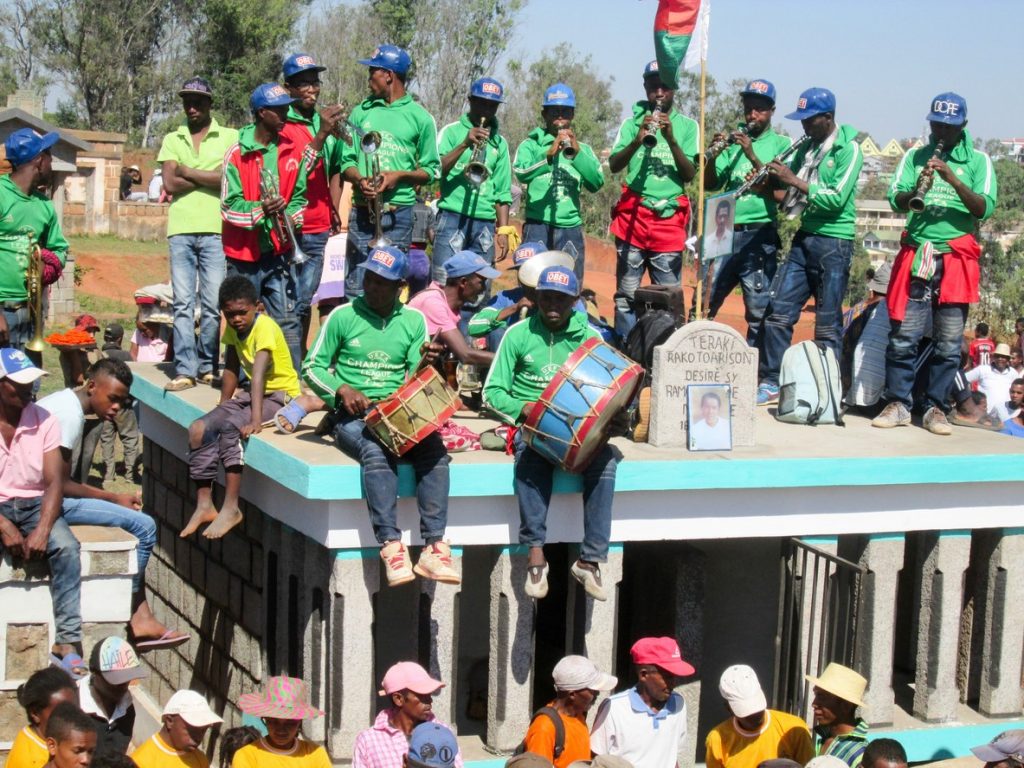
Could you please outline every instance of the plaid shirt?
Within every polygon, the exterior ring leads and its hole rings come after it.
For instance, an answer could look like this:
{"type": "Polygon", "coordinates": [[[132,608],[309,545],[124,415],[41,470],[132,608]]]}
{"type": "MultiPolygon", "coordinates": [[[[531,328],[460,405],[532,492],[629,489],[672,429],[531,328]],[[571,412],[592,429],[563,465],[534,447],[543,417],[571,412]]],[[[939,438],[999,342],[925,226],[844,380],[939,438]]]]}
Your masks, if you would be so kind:
{"type": "MultiPolygon", "coordinates": [[[[402,768],[404,756],[408,753],[409,743],[404,733],[390,724],[389,720],[397,711],[393,708],[387,708],[378,714],[372,727],[362,731],[356,737],[352,761],[352,768],[402,768]]],[[[454,768],[462,768],[463,762],[460,749],[455,758],[454,768]]],[[[428,714],[426,721],[449,727],[435,718],[433,714],[428,714]]]]}
{"type": "Polygon", "coordinates": [[[854,730],[846,734],[838,735],[832,740],[827,749],[823,750],[823,743],[828,737],[828,732],[822,729],[815,729],[813,733],[815,756],[828,755],[836,757],[846,763],[851,768],[859,768],[861,764],[863,753],[867,745],[868,725],[864,720],[858,718],[854,730]]]}

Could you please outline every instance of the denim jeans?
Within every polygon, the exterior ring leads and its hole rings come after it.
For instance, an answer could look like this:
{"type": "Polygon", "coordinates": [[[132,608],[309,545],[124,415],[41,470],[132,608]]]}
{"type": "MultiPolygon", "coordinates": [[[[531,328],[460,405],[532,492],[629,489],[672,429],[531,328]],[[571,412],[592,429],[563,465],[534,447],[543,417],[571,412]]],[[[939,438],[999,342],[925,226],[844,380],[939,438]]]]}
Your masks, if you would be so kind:
{"type": "Polygon", "coordinates": [[[220,234],[181,234],[168,237],[174,318],[173,337],[175,374],[195,378],[199,375],[217,372],[219,359],[220,319],[218,292],[225,275],[226,263],[220,234]],[[200,307],[200,319],[198,341],[195,330],[195,313],[197,294],[200,307]]]}
{"type": "Polygon", "coordinates": [[[543,242],[548,249],[564,251],[574,258],[574,271],[582,288],[584,283],[585,261],[585,244],[582,226],[568,227],[560,227],[536,221],[526,221],[523,226],[522,237],[522,242],[543,242]]]}
{"type": "Polygon", "coordinates": [[[968,309],[968,304],[939,304],[938,290],[942,274],[942,260],[939,254],[936,260],[936,273],[930,283],[913,279],[904,321],[892,321],[886,353],[886,386],[881,398],[886,402],[900,402],[911,409],[916,375],[915,368],[920,342],[930,327],[932,347],[925,369],[922,373],[924,409],[934,406],[945,412],[950,411],[949,396],[955,375],[960,365],[961,346],[968,309]]]}
{"type": "Polygon", "coordinates": [[[157,539],[155,520],[147,514],[100,499],[78,499],[64,498],[62,508],[62,516],[67,525],[90,525],[120,528],[138,539],[137,550],[138,573],[133,577],[132,586],[133,593],[137,593],[145,585],[145,570],[157,539]]]}
{"type": "MultiPolygon", "coordinates": [[[[361,419],[344,413],[335,428],[334,434],[338,448],[360,463],[363,488],[376,540],[382,544],[402,538],[397,525],[397,505],[398,489],[397,458],[383,447],[361,419]]],[[[439,434],[435,432],[405,454],[402,459],[411,462],[415,473],[417,502],[420,518],[420,533],[425,543],[430,544],[443,539],[446,527],[449,490],[449,467],[450,457],[439,434]]]]}
{"type": "Polygon", "coordinates": [[[747,327],[747,343],[753,347],[758,346],[763,319],[769,303],[769,289],[777,267],[777,253],[780,243],[775,225],[767,224],[761,228],[735,231],[733,238],[733,253],[718,260],[715,272],[709,305],[709,317],[713,319],[729,294],[739,285],[742,289],[747,327]]]}
{"type": "Polygon", "coordinates": [[[300,237],[300,248],[308,258],[303,264],[294,266],[297,284],[297,292],[296,311],[300,318],[307,319],[311,316],[311,301],[319,285],[323,272],[324,252],[327,241],[331,235],[330,231],[307,234],[303,233],[300,237]]]}
{"type": "MultiPolygon", "coordinates": [[[[369,244],[375,237],[375,229],[367,207],[353,206],[350,214],[346,250],[346,272],[345,295],[350,298],[363,295],[362,287],[363,275],[362,264],[368,256],[369,244]]],[[[413,220],[413,206],[399,206],[381,215],[382,234],[394,245],[407,254],[411,243],[413,220]]]]}
{"type": "Polygon", "coordinates": [[[682,265],[682,252],[657,252],[643,249],[616,237],[617,264],[616,268],[615,329],[620,338],[625,339],[629,332],[637,322],[634,299],[646,269],[654,285],[679,285],[682,265]]]}
{"type": "Polygon", "coordinates": [[[471,217],[440,209],[435,222],[435,235],[433,243],[432,265],[433,279],[443,284],[447,277],[442,267],[445,261],[457,252],[463,250],[470,250],[482,256],[489,263],[493,263],[494,257],[495,222],[471,217]]]}
{"type": "Polygon", "coordinates": [[[301,324],[296,310],[297,294],[296,281],[294,271],[281,255],[266,253],[261,255],[259,262],[245,262],[232,259],[227,260],[227,276],[241,275],[252,282],[269,316],[277,322],[283,333],[297,372],[301,366],[300,346],[301,324]]]}
{"type": "Polygon", "coordinates": [[[9,346],[24,351],[25,344],[31,340],[33,329],[30,310],[27,305],[16,310],[11,310],[4,308],[3,313],[8,326],[9,341],[3,346],[9,346]]]}
{"type": "Polygon", "coordinates": [[[759,365],[759,381],[777,386],[782,357],[791,342],[794,329],[804,305],[811,296],[815,297],[816,306],[814,338],[832,349],[837,359],[841,358],[843,302],[848,282],[853,248],[853,241],[801,232],[797,233],[788,257],[775,278],[769,309],[763,323],[763,351],[759,365]]]}
{"type": "MultiPolygon", "coordinates": [[[[55,628],[55,642],[59,644],[77,643],[83,639],[81,613],[81,564],[79,543],[62,517],[58,517],[54,523],[47,542],[46,554],[51,574],[51,591],[55,628]]],[[[14,524],[24,537],[28,535],[39,525],[42,496],[26,499],[12,499],[0,503],[0,514],[14,524]]]]}
{"type": "MultiPolygon", "coordinates": [[[[583,512],[584,534],[579,558],[589,562],[607,562],[616,472],[620,454],[612,447],[606,444],[597,454],[582,474],[583,484],[583,512]]],[[[521,432],[517,432],[515,439],[514,485],[520,512],[519,542],[530,547],[541,546],[546,542],[546,521],[551,499],[555,466],[526,445],[521,432]]]]}

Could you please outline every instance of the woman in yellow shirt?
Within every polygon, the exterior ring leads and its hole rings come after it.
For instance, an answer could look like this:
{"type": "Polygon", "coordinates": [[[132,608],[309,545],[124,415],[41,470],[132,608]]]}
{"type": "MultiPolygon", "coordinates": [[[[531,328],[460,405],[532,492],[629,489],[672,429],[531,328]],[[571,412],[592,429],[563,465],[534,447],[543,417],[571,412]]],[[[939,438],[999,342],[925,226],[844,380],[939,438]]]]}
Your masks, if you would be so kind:
{"type": "Polygon", "coordinates": [[[302,719],[321,717],[324,713],[308,703],[305,683],[298,678],[279,676],[269,678],[265,692],[241,695],[238,705],[242,712],[261,717],[268,735],[237,750],[232,761],[232,768],[331,768],[331,762],[324,748],[299,737],[302,719]]]}
{"type": "Polygon", "coordinates": [[[17,689],[17,699],[26,712],[28,723],[16,736],[6,762],[7,768],[42,768],[50,759],[44,736],[47,723],[52,712],[57,705],[66,701],[78,705],[78,691],[74,682],[63,669],[53,666],[34,672],[25,683],[17,689]]]}

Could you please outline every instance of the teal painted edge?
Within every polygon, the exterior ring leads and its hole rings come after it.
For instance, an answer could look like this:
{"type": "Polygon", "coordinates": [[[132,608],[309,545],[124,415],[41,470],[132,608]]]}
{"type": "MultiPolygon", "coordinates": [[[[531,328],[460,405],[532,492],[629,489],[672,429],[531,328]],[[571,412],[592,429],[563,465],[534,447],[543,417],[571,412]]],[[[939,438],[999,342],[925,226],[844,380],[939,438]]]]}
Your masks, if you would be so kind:
{"type": "Polygon", "coordinates": [[[500,554],[507,555],[527,555],[529,550],[528,546],[520,544],[516,544],[514,545],[508,545],[500,547],[500,554]]]}
{"type": "Polygon", "coordinates": [[[379,558],[380,548],[354,548],[352,549],[343,549],[335,551],[335,560],[352,560],[375,559],[379,558]]]}
{"type": "Polygon", "coordinates": [[[1024,535],[1024,528],[1004,528],[1002,530],[1004,535],[1024,535]]]}
{"type": "Polygon", "coordinates": [[[805,543],[812,545],[820,545],[835,544],[839,541],[837,536],[809,536],[807,537],[800,537],[800,540],[805,543]]]}
{"type": "Polygon", "coordinates": [[[905,534],[901,533],[882,533],[880,534],[869,534],[868,537],[869,541],[874,542],[901,541],[905,541],[905,534]]]}
{"type": "Polygon", "coordinates": [[[906,750],[909,762],[928,762],[972,755],[969,748],[988,743],[1003,731],[1024,728],[1024,721],[1017,721],[1003,721],[978,725],[967,725],[940,727],[923,727],[906,730],[873,730],[869,732],[869,740],[881,738],[892,738],[898,741],[906,750]]]}
{"type": "Polygon", "coordinates": [[[939,538],[967,538],[971,537],[972,531],[968,529],[954,529],[950,530],[942,530],[938,532],[939,538]]]}

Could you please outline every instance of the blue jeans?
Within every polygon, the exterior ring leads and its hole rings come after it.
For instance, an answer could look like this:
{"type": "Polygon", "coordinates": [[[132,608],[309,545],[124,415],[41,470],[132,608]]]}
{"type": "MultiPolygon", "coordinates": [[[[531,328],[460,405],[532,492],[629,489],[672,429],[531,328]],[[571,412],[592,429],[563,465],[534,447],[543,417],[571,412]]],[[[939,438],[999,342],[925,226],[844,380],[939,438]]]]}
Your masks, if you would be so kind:
{"type": "MultiPolygon", "coordinates": [[[[530,547],[542,547],[546,540],[546,521],[551,499],[555,466],[526,445],[521,432],[517,432],[515,439],[514,485],[520,512],[519,542],[530,547]]],[[[606,444],[597,454],[582,474],[583,484],[583,512],[584,534],[579,558],[589,562],[606,562],[609,549],[611,514],[617,466],[620,457],[617,450],[606,444]]]]}
{"type": "Polygon", "coordinates": [[[923,377],[924,381],[924,409],[934,406],[945,412],[950,411],[949,398],[954,378],[960,365],[961,346],[968,309],[968,304],[939,304],[938,290],[942,274],[942,256],[937,254],[935,275],[930,283],[916,279],[912,280],[904,321],[892,321],[886,355],[886,386],[881,399],[886,402],[901,402],[908,408],[912,408],[916,374],[915,367],[920,343],[930,324],[932,348],[923,377]]]}
{"type": "Polygon", "coordinates": [[[837,359],[841,358],[843,302],[848,282],[853,248],[853,241],[801,232],[795,236],[788,258],[776,276],[769,308],[763,323],[763,351],[759,364],[759,381],[777,386],[782,357],[791,342],[793,331],[804,305],[811,296],[815,296],[815,340],[823,343],[832,349],[837,359]]]}
{"type": "Polygon", "coordinates": [[[199,375],[217,372],[219,359],[220,319],[218,293],[225,274],[226,262],[220,234],[181,234],[168,237],[174,318],[173,337],[175,374],[195,378],[199,375]],[[200,308],[200,319],[198,341],[195,332],[195,307],[198,293],[200,308]]]}
{"type": "Polygon", "coordinates": [[[297,290],[294,270],[281,255],[266,253],[261,255],[258,262],[245,262],[232,259],[227,259],[227,276],[245,276],[254,286],[265,307],[267,314],[277,322],[282,331],[296,371],[300,369],[302,360],[300,350],[301,324],[296,310],[297,290]]]}
{"type": "Polygon", "coordinates": [[[137,550],[138,573],[133,577],[132,586],[133,593],[138,593],[145,583],[145,570],[157,539],[155,520],[147,514],[100,499],[76,499],[64,498],[62,508],[62,516],[67,525],[91,525],[120,528],[138,539],[137,550]]]}
{"type": "Polygon", "coordinates": [[[4,316],[8,326],[8,342],[3,346],[9,346],[24,351],[25,344],[31,340],[33,331],[30,310],[27,305],[15,310],[3,309],[4,316]]]}
{"type": "MultiPolygon", "coordinates": [[[[51,591],[55,628],[55,643],[60,644],[78,643],[83,639],[81,613],[81,571],[80,546],[63,517],[57,517],[48,537],[46,554],[51,574],[51,591]]],[[[0,503],[0,514],[16,526],[23,536],[29,535],[39,525],[42,496],[26,499],[13,499],[0,503]]]]}
{"type": "MultiPolygon", "coordinates": [[[[349,299],[362,295],[363,271],[361,267],[368,255],[369,243],[375,238],[375,229],[367,207],[354,206],[350,212],[346,251],[346,295],[349,299]]],[[[391,241],[392,244],[407,254],[410,247],[413,224],[413,206],[399,206],[382,214],[381,219],[382,235],[391,241]]]]}
{"type": "Polygon", "coordinates": [[[330,236],[330,231],[300,235],[300,248],[307,255],[308,260],[302,264],[294,267],[297,284],[297,292],[296,311],[300,318],[307,321],[311,315],[311,301],[319,285],[322,276],[325,245],[330,236]]]}
{"type": "Polygon", "coordinates": [[[757,229],[734,231],[733,253],[719,259],[715,272],[709,305],[709,319],[713,319],[730,293],[740,284],[742,289],[747,327],[747,343],[753,347],[758,346],[763,319],[770,301],[769,289],[777,267],[777,253],[780,243],[775,225],[768,224],[757,229]]]}
{"type": "Polygon", "coordinates": [[[637,321],[635,309],[635,292],[639,287],[646,269],[654,285],[679,285],[682,265],[682,251],[658,252],[647,250],[631,244],[624,240],[616,238],[617,263],[616,270],[615,317],[615,331],[623,341],[637,321]]]}
{"type": "MultiPolygon", "coordinates": [[[[398,490],[397,457],[387,451],[365,425],[363,420],[344,413],[335,428],[334,434],[338,448],[360,463],[363,487],[375,536],[380,544],[401,539],[401,532],[397,526],[397,504],[398,490]]],[[[449,489],[449,467],[450,457],[439,434],[435,432],[405,454],[402,458],[412,463],[416,480],[417,503],[420,516],[420,533],[425,543],[430,544],[443,540],[446,526],[449,489]]]]}
{"type": "Polygon", "coordinates": [[[549,224],[533,221],[526,221],[523,226],[522,237],[522,242],[543,242],[548,249],[563,251],[574,258],[574,270],[582,289],[584,280],[585,262],[585,244],[582,226],[568,227],[559,227],[549,224]]]}
{"type": "Polygon", "coordinates": [[[443,284],[448,277],[442,267],[445,261],[457,252],[463,250],[470,250],[482,256],[491,264],[494,258],[495,221],[480,219],[443,210],[439,210],[435,223],[435,235],[433,243],[432,265],[433,279],[443,284]]]}

